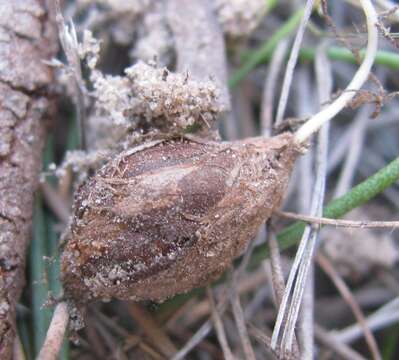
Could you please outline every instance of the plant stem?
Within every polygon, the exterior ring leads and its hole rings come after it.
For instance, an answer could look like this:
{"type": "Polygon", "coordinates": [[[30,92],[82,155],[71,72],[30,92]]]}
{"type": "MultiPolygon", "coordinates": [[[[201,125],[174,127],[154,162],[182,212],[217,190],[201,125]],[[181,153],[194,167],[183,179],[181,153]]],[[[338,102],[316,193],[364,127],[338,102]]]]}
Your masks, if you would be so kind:
{"type": "Polygon", "coordinates": [[[319,130],[323,124],[329,121],[341,111],[353,98],[369,77],[370,73],[378,47],[378,32],[377,28],[378,22],[378,17],[371,1],[369,0],[359,0],[363,9],[366,18],[368,38],[367,48],[364,59],[362,63],[344,92],[335,100],[329,105],[306,121],[296,132],[295,135],[296,140],[300,143],[304,143],[314,133],[319,130]]]}
{"type": "Polygon", "coordinates": [[[47,328],[50,322],[51,312],[49,308],[44,308],[43,306],[47,300],[48,292],[49,288],[46,276],[46,269],[43,257],[47,254],[45,248],[47,240],[43,204],[40,196],[37,196],[35,201],[33,221],[33,236],[30,253],[30,267],[32,294],[33,333],[34,339],[34,345],[35,353],[37,353],[41,347],[45,338],[47,328]]]}
{"type": "MultiPolygon", "coordinates": [[[[376,64],[385,66],[393,70],[399,70],[399,54],[388,51],[380,50],[376,53],[375,64],[376,64]]],[[[356,64],[357,62],[355,57],[351,51],[343,47],[331,47],[327,49],[327,55],[330,60],[337,60],[344,61],[350,63],[356,64]]],[[[313,61],[315,57],[316,52],[316,48],[301,48],[299,56],[302,61],[313,61]]],[[[364,59],[365,49],[361,49],[359,52],[359,55],[362,60],[364,59]]]]}

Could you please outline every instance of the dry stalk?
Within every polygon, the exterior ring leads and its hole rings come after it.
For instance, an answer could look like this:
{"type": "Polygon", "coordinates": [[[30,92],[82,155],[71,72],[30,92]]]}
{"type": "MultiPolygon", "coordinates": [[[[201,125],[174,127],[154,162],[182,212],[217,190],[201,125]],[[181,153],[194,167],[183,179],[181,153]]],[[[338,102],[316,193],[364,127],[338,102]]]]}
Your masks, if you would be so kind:
{"type": "Polygon", "coordinates": [[[366,360],[365,358],[349,347],[346,344],[339,341],[332,335],[330,334],[324,329],[316,324],[315,327],[315,336],[317,340],[325,346],[333,350],[336,354],[340,355],[343,359],[348,360],[366,360]]]}
{"type": "Polygon", "coordinates": [[[145,333],[151,341],[152,344],[164,355],[169,358],[173,356],[177,351],[177,349],[173,343],[167,335],[148,312],[142,307],[138,304],[134,303],[128,303],[128,310],[130,314],[133,318],[140,326],[140,327],[145,333]]]}
{"type": "Polygon", "coordinates": [[[305,32],[306,26],[308,22],[312,12],[314,0],[307,0],[305,7],[304,12],[299,28],[298,28],[294,42],[287,65],[282,87],[280,98],[277,110],[275,125],[277,126],[280,125],[283,120],[286,107],[293,77],[294,71],[298,58],[301,43],[305,32]]]}
{"type": "Polygon", "coordinates": [[[261,107],[261,117],[262,135],[267,137],[271,136],[272,132],[273,116],[273,106],[275,95],[277,91],[277,86],[278,76],[283,64],[288,49],[289,41],[287,40],[282,40],[278,45],[276,49],[273,54],[269,67],[268,73],[265,79],[261,107]]]}
{"type": "Polygon", "coordinates": [[[370,349],[373,359],[378,360],[382,359],[378,348],[377,343],[374,337],[366,323],[364,315],[360,307],[354,298],[350,290],[343,280],[339,275],[329,260],[322,254],[318,254],[316,259],[321,268],[327,273],[340,293],[343,298],[351,308],[356,318],[363,330],[365,335],[366,341],[370,349]]]}
{"type": "Polygon", "coordinates": [[[219,343],[221,346],[224,356],[226,360],[233,360],[235,359],[228,343],[222,320],[220,316],[214,300],[211,287],[208,286],[207,289],[208,298],[211,306],[212,317],[219,343]]]}
{"type": "Polygon", "coordinates": [[[252,347],[248,333],[248,330],[245,321],[244,313],[241,304],[237,289],[236,275],[234,274],[234,270],[230,269],[229,278],[229,284],[231,296],[230,297],[230,302],[232,306],[232,311],[239,335],[243,350],[244,351],[245,359],[250,360],[254,360],[256,359],[254,351],[252,347]]]}
{"type": "Polygon", "coordinates": [[[58,358],[58,354],[61,348],[63,342],[69,319],[69,316],[67,304],[65,302],[61,302],[56,306],[44,343],[37,358],[39,360],[55,360],[58,358]]]}
{"type": "Polygon", "coordinates": [[[349,220],[333,219],[322,217],[317,217],[294,213],[290,212],[286,212],[278,210],[274,212],[277,216],[290,219],[303,221],[309,223],[317,225],[328,225],[336,227],[357,228],[399,228],[399,221],[371,221],[363,220],[357,221],[349,220]]]}
{"type": "Polygon", "coordinates": [[[296,138],[299,142],[303,142],[307,139],[322,126],[322,125],[330,120],[346,106],[348,105],[355,95],[357,89],[358,91],[367,80],[377,51],[378,43],[378,28],[377,30],[378,18],[376,12],[371,1],[369,0],[360,0],[362,8],[366,17],[368,36],[368,41],[364,59],[358,70],[344,92],[332,103],[324,109],[310,118],[296,133],[296,138]]]}

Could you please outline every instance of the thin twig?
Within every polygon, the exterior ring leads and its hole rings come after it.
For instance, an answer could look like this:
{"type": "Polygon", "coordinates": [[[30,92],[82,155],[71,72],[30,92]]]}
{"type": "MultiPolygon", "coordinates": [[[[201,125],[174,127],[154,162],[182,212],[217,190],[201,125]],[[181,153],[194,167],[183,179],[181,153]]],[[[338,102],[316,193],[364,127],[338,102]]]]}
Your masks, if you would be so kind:
{"type": "Polygon", "coordinates": [[[318,254],[317,261],[320,266],[327,274],[331,279],[343,298],[351,308],[353,313],[359,324],[362,328],[364,332],[367,343],[373,356],[373,359],[378,360],[382,359],[375,339],[369,328],[366,323],[365,318],[361,309],[354,298],[350,290],[343,280],[339,275],[329,260],[322,254],[318,254]]]}
{"type": "MultiPolygon", "coordinates": [[[[399,298],[397,297],[388,303],[383,306],[378,310],[366,318],[366,323],[370,330],[375,331],[381,329],[397,322],[399,322],[399,298]]],[[[339,331],[333,331],[332,333],[338,340],[346,343],[351,342],[362,336],[364,332],[360,324],[356,323],[356,324],[349,326],[346,328],[339,331]]]]}
{"type": "Polygon", "coordinates": [[[272,131],[273,115],[273,106],[275,95],[277,91],[277,86],[278,76],[285,59],[289,43],[289,42],[286,38],[279,43],[274,52],[270,64],[267,76],[266,76],[265,80],[261,106],[261,120],[262,130],[261,132],[263,136],[267,137],[271,136],[272,131]]]}
{"type": "Polygon", "coordinates": [[[350,189],[357,168],[357,164],[361,158],[363,146],[365,138],[367,123],[369,119],[370,106],[363,106],[358,112],[355,119],[354,124],[354,130],[351,137],[350,144],[350,148],[348,149],[346,158],[338,180],[334,194],[334,198],[342,195],[350,189]]]}
{"type": "Polygon", "coordinates": [[[39,360],[56,360],[62,345],[69,320],[69,316],[67,304],[64,302],[60,302],[56,307],[43,345],[37,358],[39,360]]]}
{"type": "Polygon", "coordinates": [[[224,356],[226,360],[233,360],[235,359],[233,355],[229,345],[227,339],[223,324],[217,309],[215,303],[212,292],[212,290],[208,285],[207,290],[208,298],[211,305],[212,318],[218,339],[219,343],[221,346],[224,356]]]}
{"type": "Polygon", "coordinates": [[[177,348],[175,346],[166,334],[153,318],[144,308],[139,305],[135,303],[129,303],[128,308],[129,312],[134,319],[140,324],[140,326],[144,331],[155,347],[166,356],[170,358],[177,352],[177,348]]]}
{"type": "Polygon", "coordinates": [[[272,274],[272,285],[276,300],[276,304],[278,307],[281,303],[284,291],[285,284],[283,271],[282,270],[280,255],[277,241],[275,235],[272,230],[270,226],[268,226],[267,233],[267,241],[270,253],[270,259],[272,274]]]}
{"type": "Polygon", "coordinates": [[[283,119],[287,103],[292,81],[294,71],[298,58],[300,48],[305,30],[313,9],[314,0],[307,0],[305,7],[303,16],[299,27],[297,31],[293,46],[290,55],[287,65],[282,87],[280,98],[278,106],[275,124],[276,126],[280,125],[283,119]]]}
{"type": "Polygon", "coordinates": [[[343,343],[339,341],[325,330],[321,327],[316,324],[315,327],[315,336],[317,340],[334,351],[338,355],[347,360],[366,360],[365,358],[349,347],[343,343]]]}
{"type": "Polygon", "coordinates": [[[324,217],[318,217],[277,210],[273,213],[280,217],[296,220],[298,220],[317,225],[329,225],[337,227],[356,228],[399,228],[399,221],[371,221],[363,220],[359,221],[336,219],[332,219],[324,217]]]}
{"type": "MultiPolygon", "coordinates": [[[[184,359],[189,352],[196,346],[208,335],[212,328],[212,322],[209,318],[196,332],[184,346],[175,354],[171,360],[179,360],[184,359]]],[[[246,252],[239,266],[236,271],[236,279],[238,282],[248,265],[252,252],[254,248],[254,241],[248,247],[246,252]]],[[[227,308],[228,300],[230,296],[230,291],[225,290],[222,294],[217,306],[217,309],[221,317],[227,308]]]]}
{"type": "MultiPolygon", "coordinates": [[[[281,343],[281,351],[284,353],[291,353],[295,326],[298,316],[299,310],[305,287],[308,273],[311,266],[313,254],[315,250],[318,233],[318,229],[307,225],[303,234],[288,280],[287,285],[278,314],[272,337],[272,349],[277,349],[277,344],[280,334],[284,317],[287,316],[286,323],[284,327],[281,343]],[[288,306],[292,291],[292,296],[289,307],[288,306]],[[288,311],[288,316],[285,312],[288,311]]],[[[312,215],[322,213],[322,206],[324,198],[326,170],[328,141],[328,126],[322,128],[318,138],[318,148],[316,160],[316,176],[310,211],[312,215]]]]}
{"type": "Polygon", "coordinates": [[[255,354],[250,341],[247,328],[245,322],[244,312],[242,308],[237,290],[237,284],[235,276],[233,269],[230,269],[229,280],[229,286],[231,295],[230,300],[232,307],[233,314],[238,331],[246,360],[256,360],[255,354]]]}

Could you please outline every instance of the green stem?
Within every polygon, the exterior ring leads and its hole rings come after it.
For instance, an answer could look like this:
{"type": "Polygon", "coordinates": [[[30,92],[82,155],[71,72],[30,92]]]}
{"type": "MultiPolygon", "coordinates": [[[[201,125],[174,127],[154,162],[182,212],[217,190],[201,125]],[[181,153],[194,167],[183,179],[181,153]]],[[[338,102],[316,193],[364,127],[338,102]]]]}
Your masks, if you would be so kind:
{"type": "MultiPolygon", "coordinates": [[[[376,55],[375,64],[382,65],[387,67],[393,70],[399,70],[399,54],[387,51],[379,50],[376,55]]],[[[337,60],[344,61],[350,63],[356,64],[357,62],[354,55],[350,50],[342,47],[330,47],[327,51],[327,56],[332,60],[337,60]]],[[[312,48],[302,48],[300,52],[299,56],[302,61],[313,61],[316,53],[316,49],[312,48]]],[[[363,59],[365,51],[364,49],[360,50],[360,55],[361,59],[363,59]]]]}
{"type": "Polygon", "coordinates": [[[43,306],[47,300],[49,288],[46,273],[46,269],[44,257],[46,254],[46,240],[47,240],[43,205],[41,197],[37,196],[35,200],[33,222],[33,238],[31,243],[30,260],[31,289],[32,293],[33,334],[34,340],[34,351],[37,354],[43,344],[51,317],[51,313],[50,309],[43,306]]]}
{"type": "Polygon", "coordinates": [[[248,73],[261,63],[267,58],[270,57],[278,43],[283,39],[292,33],[297,27],[302,17],[303,13],[303,9],[302,8],[296,12],[272,35],[270,39],[266,42],[257,50],[252,53],[251,54],[240,68],[235,71],[229,81],[229,87],[234,88],[241,81],[246,77],[248,73]]]}

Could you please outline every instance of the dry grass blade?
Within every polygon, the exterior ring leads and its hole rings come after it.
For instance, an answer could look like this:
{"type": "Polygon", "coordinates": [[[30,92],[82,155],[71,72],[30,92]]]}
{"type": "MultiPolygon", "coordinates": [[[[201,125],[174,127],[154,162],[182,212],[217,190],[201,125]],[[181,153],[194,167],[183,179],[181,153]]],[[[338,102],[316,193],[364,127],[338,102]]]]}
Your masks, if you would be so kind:
{"type": "MultiPolygon", "coordinates": [[[[185,345],[173,356],[172,360],[179,360],[184,359],[187,354],[196,346],[208,335],[212,328],[212,323],[210,319],[202,325],[185,345]]],[[[246,269],[248,265],[252,253],[254,248],[254,241],[248,247],[246,252],[236,272],[236,280],[238,281],[246,269]]],[[[218,313],[219,313],[221,317],[227,308],[228,301],[230,294],[227,288],[225,291],[223,291],[217,306],[218,313]]]]}
{"type": "Polygon", "coordinates": [[[349,347],[343,343],[339,341],[332,335],[331,335],[325,330],[316,324],[315,327],[315,336],[317,340],[325,346],[333,350],[337,354],[346,360],[366,360],[365,358],[349,347]]]}
{"type": "Polygon", "coordinates": [[[56,360],[62,345],[69,320],[69,316],[67,304],[64,302],[60,302],[56,307],[46,337],[45,341],[39,354],[37,359],[44,360],[56,360]]]}
{"type": "Polygon", "coordinates": [[[151,341],[153,345],[167,357],[171,357],[177,352],[177,348],[175,346],[166,334],[162,329],[159,324],[157,324],[151,315],[143,308],[139,305],[135,303],[129,303],[128,308],[129,312],[134,319],[140,326],[146,334],[151,341]]]}
{"type": "Polygon", "coordinates": [[[294,220],[298,220],[317,225],[328,225],[337,227],[354,228],[399,228],[399,221],[373,221],[359,220],[361,221],[351,220],[333,219],[322,217],[318,217],[300,214],[290,212],[280,211],[275,211],[275,215],[285,218],[294,220]]]}
{"type": "Polygon", "coordinates": [[[381,355],[378,348],[376,341],[367,324],[364,317],[363,313],[360,308],[353,296],[350,290],[334,268],[334,267],[327,258],[323,254],[319,254],[316,259],[321,268],[327,273],[339,291],[344,300],[345,300],[352,310],[356,318],[363,330],[365,335],[366,340],[372,354],[374,360],[378,360],[382,359],[381,355]]]}
{"type": "Polygon", "coordinates": [[[255,354],[250,341],[245,321],[244,313],[241,304],[237,290],[237,284],[236,277],[234,273],[234,270],[230,270],[229,278],[230,277],[229,285],[230,295],[231,293],[230,301],[235,321],[238,331],[243,349],[244,353],[246,359],[251,360],[256,360],[255,354]]]}
{"type": "Polygon", "coordinates": [[[296,137],[299,142],[305,141],[325,123],[332,119],[337,114],[351,101],[356,94],[356,90],[359,90],[367,80],[377,52],[378,44],[378,29],[377,31],[378,18],[372,3],[370,0],[360,0],[361,5],[365,15],[367,23],[368,39],[367,47],[364,59],[358,70],[347,88],[336,100],[321,111],[310,118],[296,133],[296,137]]]}
{"type": "Polygon", "coordinates": [[[230,348],[226,335],[223,324],[217,309],[215,303],[212,292],[212,290],[208,285],[207,291],[208,297],[211,307],[213,323],[215,328],[219,343],[221,346],[224,356],[226,360],[233,360],[235,359],[230,348]]]}
{"type": "Polygon", "coordinates": [[[269,70],[265,80],[262,98],[261,111],[261,117],[262,135],[267,137],[271,136],[272,132],[273,116],[273,106],[275,95],[277,91],[277,86],[278,76],[283,64],[288,49],[289,41],[287,40],[282,40],[278,45],[274,52],[269,66],[269,70]]]}
{"type": "Polygon", "coordinates": [[[362,154],[363,146],[365,139],[366,129],[369,118],[370,108],[369,106],[363,106],[358,112],[354,120],[353,125],[354,126],[353,131],[351,138],[350,145],[350,151],[348,151],[343,167],[339,176],[339,179],[334,193],[334,197],[338,197],[341,196],[349,190],[352,184],[354,176],[356,172],[357,166],[362,154]]]}
{"type": "Polygon", "coordinates": [[[270,259],[272,275],[272,285],[275,296],[277,308],[280,305],[283,297],[285,284],[283,271],[282,270],[280,255],[277,241],[275,235],[272,231],[270,226],[268,226],[267,231],[267,242],[270,252],[270,259]]]}
{"type": "Polygon", "coordinates": [[[283,120],[286,107],[291,86],[294,70],[298,59],[300,47],[306,27],[312,12],[314,0],[307,0],[305,7],[304,13],[299,27],[297,31],[293,46],[290,55],[286,69],[281,92],[280,98],[277,110],[275,125],[277,126],[280,125],[283,120]]]}
{"type": "MultiPolygon", "coordinates": [[[[366,321],[369,328],[374,331],[386,327],[399,321],[399,298],[397,297],[388,303],[383,306],[378,310],[366,318],[366,321]]],[[[356,324],[349,326],[346,328],[339,331],[331,332],[338,340],[346,343],[351,342],[362,336],[364,333],[363,329],[357,322],[356,324]]]]}

